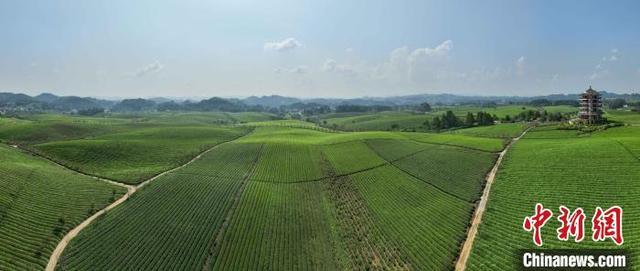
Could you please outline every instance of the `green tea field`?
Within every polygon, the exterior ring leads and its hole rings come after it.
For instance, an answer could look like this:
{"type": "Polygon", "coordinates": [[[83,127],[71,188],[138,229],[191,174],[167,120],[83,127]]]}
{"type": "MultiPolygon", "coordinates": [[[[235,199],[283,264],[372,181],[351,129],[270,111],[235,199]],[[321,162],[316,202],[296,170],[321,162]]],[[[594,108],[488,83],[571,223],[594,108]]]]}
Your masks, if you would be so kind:
{"type": "MultiPolygon", "coordinates": [[[[0,269],[29,270],[45,268],[54,248],[66,233],[125,193],[127,184],[138,185],[127,199],[89,223],[63,247],[53,266],[57,270],[402,270],[451,270],[456,265],[476,207],[485,188],[486,176],[507,144],[529,127],[524,123],[511,123],[434,133],[377,131],[346,132],[320,127],[308,122],[293,120],[274,120],[266,116],[205,113],[117,115],[101,118],[37,115],[26,118],[1,118],[0,136],[3,140],[1,172],[10,178],[2,178],[0,230],[8,236],[1,244],[0,269]],[[121,187],[84,175],[79,172],[120,182],[121,187]],[[230,122],[219,121],[221,117],[236,118],[230,122]]],[[[625,247],[638,260],[638,216],[633,202],[639,193],[633,186],[640,175],[640,130],[632,125],[588,133],[558,129],[557,124],[535,127],[509,149],[500,167],[465,268],[472,270],[516,269],[512,255],[522,248],[532,248],[530,233],[521,230],[522,219],[533,211],[533,205],[582,207],[589,213],[596,206],[621,205],[625,211],[625,247]]],[[[578,244],[554,240],[555,220],[544,229],[545,245],[551,248],[603,248],[603,244],[588,240],[578,244]]]]}
{"type": "Polygon", "coordinates": [[[0,0],[0,271],[558,271],[640,271],[640,0],[602,1],[506,0],[300,1],[192,0],[164,1],[0,0]]]}
{"type": "Polygon", "coordinates": [[[553,218],[543,229],[544,248],[621,248],[628,250],[634,262],[640,258],[640,235],[640,211],[637,201],[640,192],[640,188],[637,184],[640,179],[640,132],[637,127],[620,127],[594,133],[589,136],[577,136],[574,132],[553,130],[549,128],[532,131],[515,145],[506,158],[493,186],[489,203],[468,263],[468,270],[516,269],[518,263],[512,259],[519,249],[534,248],[530,233],[522,230],[522,221],[524,217],[532,215],[536,203],[541,203],[555,213],[559,213],[557,208],[562,205],[572,209],[580,207],[584,209],[588,217],[592,216],[597,205],[604,209],[618,204],[624,211],[624,244],[620,247],[612,242],[593,242],[589,235],[580,244],[573,241],[561,241],[556,238],[556,230],[561,223],[553,218]],[[505,237],[511,241],[505,242],[505,237]]]}
{"type": "Polygon", "coordinates": [[[103,208],[126,192],[125,188],[99,181],[73,172],[5,145],[0,145],[0,237],[0,270],[39,270],[44,269],[51,253],[62,237],[71,229],[95,212],[103,208]]]}
{"type": "MultiPolygon", "coordinates": [[[[70,243],[56,267],[61,270],[117,269],[133,268],[137,270],[178,269],[236,270],[241,269],[298,270],[373,269],[447,269],[452,267],[484,179],[496,156],[493,152],[465,147],[465,141],[456,146],[424,143],[398,133],[356,134],[324,132],[311,129],[283,127],[265,124],[244,137],[219,145],[192,164],[163,176],[143,188],[124,204],[95,222],[70,243]],[[442,163],[449,160],[458,160],[458,167],[441,167],[442,163]]],[[[495,139],[499,147],[503,140],[495,139]]]]}

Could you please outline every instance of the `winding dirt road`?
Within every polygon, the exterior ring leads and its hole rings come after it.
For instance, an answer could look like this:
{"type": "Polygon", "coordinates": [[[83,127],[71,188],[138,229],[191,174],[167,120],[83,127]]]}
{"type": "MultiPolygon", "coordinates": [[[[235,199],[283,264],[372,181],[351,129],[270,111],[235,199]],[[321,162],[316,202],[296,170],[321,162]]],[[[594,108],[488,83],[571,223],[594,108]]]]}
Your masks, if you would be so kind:
{"type": "Polygon", "coordinates": [[[495,178],[497,172],[505,155],[512,145],[525,135],[529,129],[529,127],[517,137],[511,140],[509,144],[501,151],[497,160],[493,167],[486,177],[486,183],[480,201],[477,206],[472,219],[472,223],[467,233],[467,237],[466,238],[455,266],[455,271],[461,271],[465,270],[467,261],[471,252],[474,240],[477,234],[478,228],[481,222],[488,201],[490,190],[495,178]]]}
{"type": "MultiPolygon", "coordinates": [[[[222,145],[234,140],[230,140],[216,145],[200,153],[187,162],[179,166],[160,173],[152,177],[137,185],[138,186],[129,185],[93,176],[71,169],[55,161],[37,154],[35,154],[58,165],[73,171],[79,174],[103,181],[119,186],[127,188],[127,193],[106,207],[97,212],[88,218],[71,230],[61,239],[51,255],[45,269],[47,271],[54,271],[61,255],[71,240],[77,236],[79,232],[86,228],[92,222],[100,216],[112,209],[123,203],[137,191],[144,186],[162,176],[185,167],[195,161],[201,158],[205,154],[222,145]]],[[[30,150],[23,149],[32,153],[30,150]]]]}

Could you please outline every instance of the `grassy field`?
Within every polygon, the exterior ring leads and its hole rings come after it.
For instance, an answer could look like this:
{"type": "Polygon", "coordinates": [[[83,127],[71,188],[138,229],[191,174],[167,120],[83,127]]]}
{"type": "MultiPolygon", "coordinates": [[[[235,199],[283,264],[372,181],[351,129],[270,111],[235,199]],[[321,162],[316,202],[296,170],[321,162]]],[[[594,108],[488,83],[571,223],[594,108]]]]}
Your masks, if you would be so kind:
{"type": "Polygon", "coordinates": [[[126,192],[124,188],[119,187],[71,172],[44,160],[24,153],[4,145],[0,145],[0,237],[0,270],[38,270],[44,268],[51,253],[59,241],[70,229],[126,192]]]}
{"type": "Polygon", "coordinates": [[[587,215],[585,240],[580,243],[560,241],[556,239],[556,230],[560,223],[553,217],[542,230],[544,244],[543,248],[619,248],[627,249],[635,263],[640,257],[640,210],[637,199],[640,194],[640,147],[640,130],[636,127],[618,127],[580,137],[565,131],[557,132],[550,128],[532,132],[514,146],[506,158],[493,186],[489,203],[468,263],[468,270],[517,269],[514,256],[518,249],[533,248],[531,233],[522,230],[522,222],[525,216],[532,216],[535,203],[541,203],[557,215],[559,206],[564,205],[571,209],[582,207],[587,215]],[[596,242],[591,240],[590,220],[597,205],[605,209],[614,205],[620,205],[624,211],[623,225],[625,241],[624,245],[617,247],[612,241],[596,242]],[[536,136],[537,132],[545,136],[536,136]]]}
{"type": "Polygon", "coordinates": [[[632,125],[636,126],[640,125],[640,112],[635,112],[628,110],[607,110],[605,113],[605,117],[609,119],[609,120],[623,122],[632,125]]]}

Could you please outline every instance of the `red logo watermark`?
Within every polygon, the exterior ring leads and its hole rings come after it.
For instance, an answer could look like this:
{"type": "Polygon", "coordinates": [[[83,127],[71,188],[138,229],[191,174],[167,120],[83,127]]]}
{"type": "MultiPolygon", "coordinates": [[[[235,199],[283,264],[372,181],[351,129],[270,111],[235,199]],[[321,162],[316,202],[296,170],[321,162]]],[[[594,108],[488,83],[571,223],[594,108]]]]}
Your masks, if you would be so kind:
{"type": "MultiPolygon", "coordinates": [[[[622,208],[618,206],[613,206],[603,211],[601,207],[596,207],[594,215],[592,219],[592,241],[604,241],[609,238],[617,245],[622,245],[624,241],[622,233],[622,208]]],[[[573,212],[568,208],[564,206],[559,206],[560,214],[557,219],[561,225],[556,231],[558,240],[566,241],[573,237],[575,242],[581,242],[585,236],[585,225],[586,215],[582,208],[576,208],[573,212]]],[[[544,208],[542,204],[537,203],[535,207],[535,211],[534,215],[525,217],[523,224],[524,231],[533,232],[533,241],[536,246],[543,246],[541,228],[553,217],[553,212],[549,209],[544,208]]]]}

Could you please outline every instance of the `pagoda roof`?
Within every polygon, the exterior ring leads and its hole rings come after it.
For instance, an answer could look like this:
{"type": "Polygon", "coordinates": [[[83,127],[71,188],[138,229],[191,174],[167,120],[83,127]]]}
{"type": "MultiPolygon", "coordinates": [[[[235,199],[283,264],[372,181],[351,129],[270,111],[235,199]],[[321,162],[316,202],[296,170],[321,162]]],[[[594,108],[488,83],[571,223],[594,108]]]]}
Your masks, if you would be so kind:
{"type": "Polygon", "coordinates": [[[589,89],[586,90],[585,93],[592,93],[597,94],[599,93],[595,90],[591,88],[593,87],[589,86],[589,89]]]}

